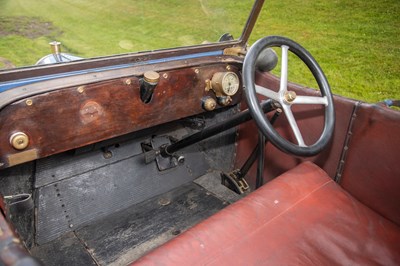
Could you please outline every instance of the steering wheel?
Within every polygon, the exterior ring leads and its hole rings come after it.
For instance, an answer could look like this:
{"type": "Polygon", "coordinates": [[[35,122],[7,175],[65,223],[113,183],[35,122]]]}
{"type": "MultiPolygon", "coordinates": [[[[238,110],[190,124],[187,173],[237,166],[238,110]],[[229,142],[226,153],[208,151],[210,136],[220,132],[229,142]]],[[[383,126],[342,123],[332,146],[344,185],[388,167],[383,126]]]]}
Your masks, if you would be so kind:
{"type": "Polygon", "coordinates": [[[335,113],[332,95],[329,84],[322,70],[316,61],[307,50],[297,43],[287,38],[278,36],[269,36],[259,40],[251,46],[245,58],[243,68],[243,76],[244,88],[250,112],[260,131],[280,150],[287,153],[299,156],[314,156],[325,148],[333,135],[335,120],[335,113]],[[307,146],[304,141],[292,111],[291,107],[296,104],[316,104],[325,106],[325,118],[323,131],[320,137],[314,144],[307,146]],[[282,49],[280,86],[278,93],[272,90],[255,84],[255,72],[257,59],[262,51],[269,47],[279,47],[282,49]],[[288,51],[292,52],[305,63],[317,82],[322,96],[299,96],[293,91],[287,90],[288,62],[288,51]],[[282,108],[297,141],[296,144],[282,137],[273,127],[262,111],[259,101],[257,97],[257,93],[265,96],[277,102],[282,108]]]}

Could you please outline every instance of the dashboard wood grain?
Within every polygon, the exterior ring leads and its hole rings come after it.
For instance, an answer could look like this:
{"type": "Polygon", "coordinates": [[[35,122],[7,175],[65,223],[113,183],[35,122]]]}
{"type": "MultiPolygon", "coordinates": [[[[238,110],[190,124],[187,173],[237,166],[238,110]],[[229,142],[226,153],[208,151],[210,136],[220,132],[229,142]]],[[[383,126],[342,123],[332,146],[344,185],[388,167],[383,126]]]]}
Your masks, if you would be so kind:
{"type": "MultiPolygon", "coordinates": [[[[10,136],[17,132],[24,132],[29,138],[29,144],[25,151],[34,149],[39,158],[62,152],[128,133],[204,112],[201,103],[202,97],[207,96],[215,98],[213,91],[205,92],[205,80],[210,79],[215,72],[226,71],[227,64],[220,64],[216,65],[159,72],[161,77],[150,103],[146,104],[140,100],[140,77],[135,76],[65,88],[24,99],[9,105],[2,110],[0,114],[0,168],[5,168],[13,165],[9,158],[15,158],[21,151],[14,149],[10,144],[10,136]]],[[[232,105],[240,101],[241,91],[233,97],[232,105]]],[[[230,65],[230,69],[240,75],[237,67],[230,65]]],[[[32,161],[32,157],[25,157],[32,161]]]]}

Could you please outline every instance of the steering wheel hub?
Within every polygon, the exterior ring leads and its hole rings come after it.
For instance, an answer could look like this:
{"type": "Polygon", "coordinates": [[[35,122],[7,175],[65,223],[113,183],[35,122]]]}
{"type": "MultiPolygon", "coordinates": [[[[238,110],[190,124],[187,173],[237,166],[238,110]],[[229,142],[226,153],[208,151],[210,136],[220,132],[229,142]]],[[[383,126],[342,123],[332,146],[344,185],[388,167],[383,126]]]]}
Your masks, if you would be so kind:
{"type": "Polygon", "coordinates": [[[294,91],[286,91],[284,94],[284,99],[287,104],[291,104],[296,98],[297,95],[296,94],[294,91]]]}

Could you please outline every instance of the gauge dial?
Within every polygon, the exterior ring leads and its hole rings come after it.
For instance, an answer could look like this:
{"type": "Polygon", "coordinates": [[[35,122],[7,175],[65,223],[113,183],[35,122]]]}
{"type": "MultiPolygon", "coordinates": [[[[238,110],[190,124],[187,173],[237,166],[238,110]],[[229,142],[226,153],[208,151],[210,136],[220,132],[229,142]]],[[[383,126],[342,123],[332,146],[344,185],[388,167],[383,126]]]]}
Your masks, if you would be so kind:
{"type": "Polygon", "coordinates": [[[232,96],[237,93],[237,92],[239,88],[239,79],[237,75],[235,73],[231,72],[227,72],[224,76],[222,82],[222,88],[224,93],[229,96],[232,96]]]}
{"type": "Polygon", "coordinates": [[[216,94],[216,96],[231,96],[235,95],[238,91],[239,87],[239,79],[237,75],[233,72],[218,72],[213,75],[212,80],[212,85],[211,83],[212,88],[216,94]]]}

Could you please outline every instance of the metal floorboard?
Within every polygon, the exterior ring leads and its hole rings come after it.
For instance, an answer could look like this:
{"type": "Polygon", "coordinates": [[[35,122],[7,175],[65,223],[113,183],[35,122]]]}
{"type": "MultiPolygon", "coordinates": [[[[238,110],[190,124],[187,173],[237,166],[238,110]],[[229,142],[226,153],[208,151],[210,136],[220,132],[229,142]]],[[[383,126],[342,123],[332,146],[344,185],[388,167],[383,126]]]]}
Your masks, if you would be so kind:
{"type": "MultiPolygon", "coordinates": [[[[137,259],[149,250],[162,244],[225,207],[229,202],[215,196],[201,186],[194,182],[190,182],[168,192],[127,208],[65,235],[44,245],[36,247],[32,250],[33,255],[38,256],[47,265],[90,265],[90,263],[96,263],[100,265],[125,265],[137,259]],[[71,255],[81,259],[71,260],[71,255]]],[[[207,178],[218,178],[218,175],[207,174],[207,178]]]]}

